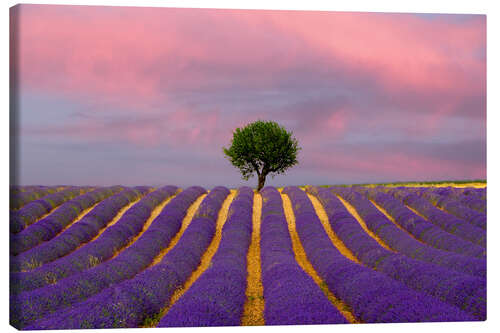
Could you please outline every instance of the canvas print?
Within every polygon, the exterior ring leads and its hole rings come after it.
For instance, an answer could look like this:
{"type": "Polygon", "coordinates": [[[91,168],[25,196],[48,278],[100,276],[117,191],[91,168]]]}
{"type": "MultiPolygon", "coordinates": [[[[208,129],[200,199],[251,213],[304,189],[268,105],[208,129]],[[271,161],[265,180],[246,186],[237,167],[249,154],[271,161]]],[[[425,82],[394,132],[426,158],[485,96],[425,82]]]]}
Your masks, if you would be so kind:
{"type": "Polygon", "coordinates": [[[84,6],[19,4],[10,9],[11,176],[10,181],[10,324],[20,330],[66,329],[393,323],[486,321],[486,16],[477,14],[448,14],[84,6]]]}

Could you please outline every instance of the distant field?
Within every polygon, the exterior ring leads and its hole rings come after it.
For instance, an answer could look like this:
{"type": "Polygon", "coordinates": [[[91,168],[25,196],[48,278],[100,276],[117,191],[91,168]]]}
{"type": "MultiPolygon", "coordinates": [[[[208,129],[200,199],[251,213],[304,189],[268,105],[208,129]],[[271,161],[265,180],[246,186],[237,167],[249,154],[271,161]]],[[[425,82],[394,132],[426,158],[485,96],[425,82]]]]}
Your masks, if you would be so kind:
{"type": "Polygon", "coordinates": [[[198,186],[181,189],[175,186],[149,187],[16,186],[11,188],[10,245],[10,321],[13,326],[24,329],[60,329],[134,327],[262,325],[450,321],[481,321],[486,319],[486,180],[456,181],[265,188],[259,194],[249,187],[231,189],[221,186],[207,190],[198,186]]]}
{"type": "Polygon", "coordinates": [[[419,187],[468,187],[481,188],[486,187],[487,183],[486,180],[478,179],[480,180],[472,180],[452,181],[448,180],[444,181],[439,181],[417,182],[419,181],[411,182],[398,182],[384,183],[362,184],[340,185],[334,185],[337,186],[366,186],[370,187],[379,186],[387,186],[394,187],[398,186],[419,187]]]}

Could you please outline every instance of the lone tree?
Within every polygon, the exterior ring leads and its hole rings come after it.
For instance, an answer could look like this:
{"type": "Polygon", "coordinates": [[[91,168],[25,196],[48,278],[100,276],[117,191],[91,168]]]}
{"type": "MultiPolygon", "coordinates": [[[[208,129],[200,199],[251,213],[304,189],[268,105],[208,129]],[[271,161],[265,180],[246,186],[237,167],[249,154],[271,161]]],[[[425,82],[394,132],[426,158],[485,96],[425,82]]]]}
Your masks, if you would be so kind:
{"type": "Polygon", "coordinates": [[[229,149],[223,148],[225,155],[235,167],[239,168],[244,180],[247,180],[256,173],[258,177],[258,183],[257,192],[263,188],[267,174],[275,175],[284,173],[289,168],[298,163],[297,158],[297,154],[300,148],[296,139],[292,137],[292,132],[288,132],[285,128],[272,121],[259,121],[261,120],[249,124],[242,128],[237,128],[233,133],[233,138],[229,149]]]}

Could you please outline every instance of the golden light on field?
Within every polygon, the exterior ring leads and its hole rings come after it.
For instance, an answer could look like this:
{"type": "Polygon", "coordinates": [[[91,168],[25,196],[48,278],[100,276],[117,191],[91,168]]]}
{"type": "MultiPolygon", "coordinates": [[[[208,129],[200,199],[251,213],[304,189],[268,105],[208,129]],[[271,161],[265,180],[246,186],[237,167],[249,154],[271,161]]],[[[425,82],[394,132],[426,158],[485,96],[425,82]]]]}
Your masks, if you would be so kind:
{"type": "Polygon", "coordinates": [[[341,197],[338,194],[337,196],[339,199],[344,205],[349,212],[358,222],[366,233],[368,234],[380,244],[381,246],[390,251],[395,252],[395,251],[388,246],[383,240],[370,230],[368,228],[366,224],[359,214],[357,213],[356,209],[341,197]]]}
{"type": "Polygon", "coordinates": [[[127,245],[117,251],[116,252],[111,259],[115,258],[118,255],[130,246],[146,232],[151,225],[152,223],[155,219],[161,212],[164,208],[177,194],[181,192],[181,189],[178,189],[176,193],[172,196],[164,200],[164,201],[154,208],[148,219],[146,221],[141,231],[134,237],[132,239],[127,245]]]}
{"type": "Polygon", "coordinates": [[[245,326],[265,325],[264,314],[264,306],[263,289],[261,273],[260,246],[260,233],[262,206],[262,196],[258,193],[254,195],[252,222],[253,228],[251,241],[247,256],[248,275],[247,280],[246,298],[241,324],[245,326]]]}
{"type": "Polygon", "coordinates": [[[337,236],[334,232],[329,223],[328,217],[322,205],[318,199],[311,194],[307,194],[312,203],[316,213],[323,226],[324,229],[334,246],[339,250],[339,252],[349,259],[359,264],[360,264],[359,260],[353,254],[337,236]]]}
{"type": "MultiPolygon", "coordinates": [[[[236,191],[232,189],[224,201],[218,215],[215,234],[207,249],[201,258],[201,262],[195,271],[190,276],[183,286],[182,288],[176,290],[172,296],[169,303],[156,317],[158,320],[164,316],[169,310],[196,281],[209,267],[212,259],[217,250],[221,240],[222,229],[227,219],[229,208],[230,205],[236,195],[236,191]]],[[[158,323],[153,322],[154,326],[158,323]]]]}
{"type": "Polygon", "coordinates": [[[203,194],[197,198],[193,204],[189,207],[185,216],[182,221],[180,229],[171,241],[170,244],[157,255],[149,267],[158,264],[162,259],[178,242],[181,237],[182,236],[192,220],[198,208],[203,200],[208,194],[203,194]]]}
{"type": "Polygon", "coordinates": [[[290,199],[286,194],[281,194],[283,202],[283,207],[289,230],[292,241],[293,250],[297,262],[308,275],[311,276],[314,281],[330,301],[342,314],[350,323],[359,323],[359,321],[348,308],[348,306],[334,295],[328,288],[326,284],[313,267],[307,258],[306,254],[296,230],[295,217],[290,199]]]}

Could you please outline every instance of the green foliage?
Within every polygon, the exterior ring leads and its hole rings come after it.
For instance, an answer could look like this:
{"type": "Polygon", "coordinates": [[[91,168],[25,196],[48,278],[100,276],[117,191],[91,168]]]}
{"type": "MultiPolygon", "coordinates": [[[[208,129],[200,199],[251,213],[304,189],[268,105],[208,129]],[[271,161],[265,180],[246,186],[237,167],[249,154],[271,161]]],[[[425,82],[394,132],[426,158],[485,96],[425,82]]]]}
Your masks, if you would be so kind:
{"type": "Polygon", "coordinates": [[[45,277],[44,277],[47,283],[51,284],[55,284],[57,281],[57,277],[54,273],[50,272],[48,273],[47,273],[45,277]]]}
{"type": "Polygon", "coordinates": [[[89,266],[90,268],[93,267],[97,266],[100,262],[99,258],[95,257],[96,256],[89,255],[89,266]]]}
{"type": "Polygon", "coordinates": [[[292,137],[292,132],[288,132],[285,128],[272,121],[262,121],[258,120],[242,128],[237,128],[233,133],[233,139],[229,148],[223,148],[224,153],[233,165],[239,169],[244,180],[247,180],[256,173],[259,177],[259,184],[269,174],[272,176],[283,173],[289,168],[297,164],[297,154],[300,148],[296,139],[292,137]]]}
{"type": "Polygon", "coordinates": [[[25,271],[33,270],[41,266],[43,264],[32,257],[28,262],[24,263],[23,268],[22,266],[24,272],[25,271]]]}

